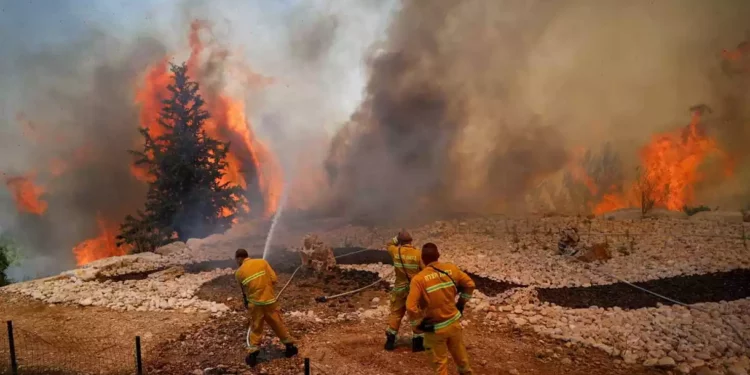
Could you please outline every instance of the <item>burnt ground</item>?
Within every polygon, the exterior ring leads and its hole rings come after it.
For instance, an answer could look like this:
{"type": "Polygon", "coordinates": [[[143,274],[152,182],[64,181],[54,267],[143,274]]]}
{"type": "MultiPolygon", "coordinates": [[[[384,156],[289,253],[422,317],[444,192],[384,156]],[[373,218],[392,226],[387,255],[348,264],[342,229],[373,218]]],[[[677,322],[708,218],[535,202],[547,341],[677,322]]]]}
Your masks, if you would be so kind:
{"type": "MultiPolygon", "coordinates": [[[[635,285],[687,304],[706,302],[730,301],[750,297],[750,270],[739,269],[726,272],[714,273],[701,275],[683,276],[633,283],[635,285]]],[[[590,306],[607,307],[619,307],[625,309],[633,309],[657,306],[657,303],[668,305],[674,304],[623,283],[616,284],[582,287],[537,289],[539,299],[543,302],[547,302],[570,308],[585,308],[590,306]]]]}
{"type": "Polygon", "coordinates": [[[508,282],[502,281],[498,281],[488,278],[480,276],[467,272],[467,273],[472,279],[475,282],[477,290],[488,296],[493,297],[498,295],[508,290],[521,287],[525,287],[524,285],[516,284],[508,282]]]}
{"type": "MultiPolygon", "coordinates": [[[[314,299],[318,296],[337,294],[357,289],[376,282],[379,278],[377,274],[371,272],[352,270],[336,270],[328,275],[320,277],[309,271],[300,270],[279,299],[283,300],[282,306],[285,311],[298,311],[317,310],[323,308],[331,309],[337,313],[356,311],[359,307],[368,307],[371,299],[370,295],[374,292],[387,290],[389,287],[386,281],[361,293],[318,304],[314,299]]],[[[239,311],[244,310],[241,292],[233,275],[225,275],[204,284],[196,294],[197,298],[227,304],[232,310],[239,311]]],[[[291,273],[279,273],[276,288],[279,292],[290,278],[291,273]]]]}
{"type": "Polygon", "coordinates": [[[386,251],[382,250],[360,248],[356,247],[347,247],[345,248],[334,248],[333,250],[337,264],[347,265],[362,264],[374,264],[379,263],[388,264],[392,264],[392,260],[386,251]],[[358,252],[357,254],[349,256],[347,254],[352,254],[358,252]]]}
{"type": "MultiPolygon", "coordinates": [[[[683,276],[633,283],[641,287],[688,304],[708,302],[730,301],[750,297],[750,270],[739,269],[731,271],[699,275],[683,276]]],[[[586,287],[552,288],[537,288],[541,302],[547,302],[570,308],[584,308],[592,306],[631,309],[654,307],[659,303],[667,305],[674,304],[623,283],[586,287]]],[[[392,264],[386,251],[351,247],[333,249],[338,264],[392,264]]],[[[377,278],[374,273],[363,272],[359,275],[352,274],[343,278],[333,277],[334,285],[328,286],[326,290],[320,288],[319,292],[329,295],[351,290],[374,282],[377,278]],[[360,283],[345,281],[352,277],[356,280],[367,280],[360,283]]],[[[268,261],[280,275],[280,286],[284,285],[287,279],[283,279],[282,273],[291,274],[300,264],[299,254],[283,249],[275,249],[269,255],[268,261]]],[[[511,289],[526,286],[504,281],[499,281],[469,273],[475,282],[479,291],[488,296],[495,296],[511,289]]],[[[220,268],[236,267],[234,260],[224,260],[199,263],[186,266],[186,272],[200,272],[220,268]]],[[[314,288],[316,283],[309,284],[309,276],[303,276],[298,273],[291,285],[301,283],[314,288]]],[[[136,276],[144,279],[148,273],[136,276]]],[[[209,296],[198,297],[214,300],[209,296]]],[[[227,300],[215,300],[220,303],[227,300]]]]}

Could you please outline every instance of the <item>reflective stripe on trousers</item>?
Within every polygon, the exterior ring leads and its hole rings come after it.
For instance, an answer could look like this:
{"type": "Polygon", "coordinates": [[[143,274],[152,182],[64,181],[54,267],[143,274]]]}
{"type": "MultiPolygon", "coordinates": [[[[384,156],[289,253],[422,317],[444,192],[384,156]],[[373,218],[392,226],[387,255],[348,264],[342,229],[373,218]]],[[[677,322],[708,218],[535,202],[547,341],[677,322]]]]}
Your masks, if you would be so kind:
{"type": "Polygon", "coordinates": [[[463,330],[460,323],[456,322],[435,332],[429,332],[424,334],[424,343],[427,355],[430,360],[431,364],[437,375],[448,375],[448,359],[449,355],[452,357],[460,374],[473,374],[469,364],[468,354],[463,339],[463,330]]]}
{"type": "Polygon", "coordinates": [[[266,305],[254,305],[250,313],[251,319],[251,324],[246,341],[248,353],[251,353],[259,350],[259,348],[263,334],[264,326],[267,322],[274,332],[284,344],[292,343],[294,342],[282,320],[277,303],[266,305]]]}

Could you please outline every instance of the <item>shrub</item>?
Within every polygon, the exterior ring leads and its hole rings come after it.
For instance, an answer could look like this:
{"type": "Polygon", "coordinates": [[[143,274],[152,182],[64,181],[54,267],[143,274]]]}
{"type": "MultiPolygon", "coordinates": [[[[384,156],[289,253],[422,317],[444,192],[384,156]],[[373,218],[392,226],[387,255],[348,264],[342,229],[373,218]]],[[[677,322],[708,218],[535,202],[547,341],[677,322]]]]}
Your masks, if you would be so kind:
{"type": "Polygon", "coordinates": [[[700,212],[709,211],[712,209],[704,205],[692,207],[685,205],[684,207],[683,205],[683,210],[688,216],[692,216],[700,212]]]}

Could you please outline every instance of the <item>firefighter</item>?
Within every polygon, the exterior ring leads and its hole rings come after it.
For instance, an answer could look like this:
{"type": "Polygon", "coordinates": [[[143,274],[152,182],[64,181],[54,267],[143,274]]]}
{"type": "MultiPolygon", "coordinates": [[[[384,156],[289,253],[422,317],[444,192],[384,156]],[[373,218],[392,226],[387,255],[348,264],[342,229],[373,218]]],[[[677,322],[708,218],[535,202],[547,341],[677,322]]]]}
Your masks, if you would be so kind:
{"type": "MultiPolygon", "coordinates": [[[[385,350],[390,351],[394,350],[396,338],[403,318],[406,312],[406,301],[409,291],[409,284],[412,278],[424,268],[421,262],[421,252],[412,245],[412,237],[407,231],[403,230],[389,242],[387,249],[392,259],[396,276],[395,284],[390,297],[390,312],[388,320],[388,326],[386,330],[386,337],[385,350]]],[[[424,351],[423,335],[415,332],[412,335],[412,351],[417,352],[424,351]]]]}
{"type": "Polygon", "coordinates": [[[475,285],[472,279],[452,263],[446,263],[438,262],[439,254],[437,246],[432,243],[427,243],[422,248],[421,258],[426,267],[411,280],[410,289],[406,305],[411,325],[419,332],[424,332],[424,342],[426,351],[434,369],[438,375],[448,375],[448,354],[452,357],[460,374],[472,374],[466,349],[463,340],[462,328],[460,322],[465,304],[471,298],[475,285]]]}
{"type": "Polygon", "coordinates": [[[249,259],[246,249],[238,249],[235,254],[235,258],[239,267],[235,274],[236,279],[241,285],[244,304],[247,309],[252,304],[251,315],[251,324],[246,341],[247,351],[246,363],[251,366],[256,366],[265,322],[268,324],[286,347],[285,356],[289,358],[294,356],[298,353],[298,349],[284,324],[281,318],[279,305],[275,297],[273,286],[277,280],[276,274],[267,261],[260,259],[249,259]]]}

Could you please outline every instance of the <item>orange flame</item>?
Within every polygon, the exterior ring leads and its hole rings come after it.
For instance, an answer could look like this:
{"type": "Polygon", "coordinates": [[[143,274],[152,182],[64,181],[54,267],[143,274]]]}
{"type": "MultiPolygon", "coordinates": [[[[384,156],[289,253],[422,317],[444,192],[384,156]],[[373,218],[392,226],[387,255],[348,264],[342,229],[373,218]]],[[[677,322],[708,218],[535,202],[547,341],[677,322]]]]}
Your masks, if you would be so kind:
{"type": "Polygon", "coordinates": [[[31,213],[37,215],[42,215],[47,209],[48,205],[46,201],[41,200],[41,196],[45,191],[43,187],[33,184],[34,175],[32,174],[28,176],[17,176],[6,178],[6,184],[12,193],[18,209],[21,212],[31,213]]]}
{"type": "MultiPolygon", "coordinates": [[[[658,206],[672,210],[680,210],[686,205],[692,204],[694,199],[694,185],[703,178],[698,169],[710,154],[716,154],[726,156],[718,147],[715,140],[705,135],[700,127],[700,113],[695,111],[688,126],[678,131],[655,135],[650,143],[641,149],[641,158],[644,174],[640,177],[644,183],[650,186],[649,197],[655,200],[658,206]]],[[[637,183],[629,189],[622,193],[612,193],[606,194],[593,210],[596,215],[622,208],[641,206],[637,183]]],[[[728,167],[725,172],[731,174],[731,161],[727,157],[728,167]]]]}
{"type": "MultiPolygon", "coordinates": [[[[253,134],[252,127],[246,116],[245,108],[242,102],[224,93],[206,93],[203,85],[201,91],[208,110],[212,117],[206,121],[205,128],[208,135],[221,141],[231,143],[230,151],[227,158],[227,167],[220,183],[229,183],[247,189],[249,184],[255,184],[263,195],[265,204],[264,215],[269,216],[275,212],[280,197],[282,186],[281,170],[274,156],[260,140],[253,134]]],[[[157,121],[162,105],[161,100],[166,99],[169,93],[166,87],[171,81],[168,65],[169,58],[165,58],[150,69],[145,77],[145,81],[137,90],[136,101],[141,107],[140,119],[142,126],[148,129],[152,137],[158,137],[166,131],[157,121]]],[[[192,22],[188,39],[191,53],[187,63],[188,67],[188,74],[199,82],[204,78],[200,59],[202,54],[208,51],[200,37],[200,31],[211,27],[206,21],[196,20],[192,22]]],[[[262,79],[246,68],[241,70],[242,82],[267,83],[271,81],[262,79]]],[[[151,178],[145,169],[133,166],[130,171],[138,180],[147,181],[151,178]]],[[[229,54],[218,46],[211,54],[210,58],[224,60],[229,54]]]]}
{"type": "Polygon", "coordinates": [[[592,195],[596,195],[598,191],[598,188],[594,180],[588,174],[583,166],[582,162],[586,151],[582,148],[573,149],[571,161],[568,164],[568,169],[575,180],[583,183],[592,195]]]}
{"type": "Polygon", "coordinates": [[[73,248],[73,252],[76,258],[77,265],[81,266],[99,259],[115,256],[125,255],[129,249],[125,246],[117,247],[115,237],[119,229],[117,224],[106,221],[101,215],[97,214],[97,224],[99,232],[98,236],[84,241],[80,243],[73,248]]]}

